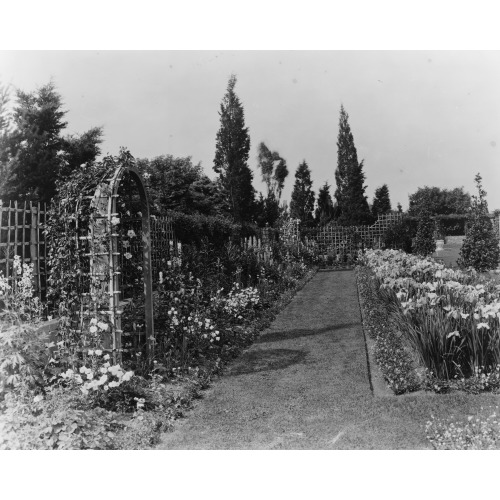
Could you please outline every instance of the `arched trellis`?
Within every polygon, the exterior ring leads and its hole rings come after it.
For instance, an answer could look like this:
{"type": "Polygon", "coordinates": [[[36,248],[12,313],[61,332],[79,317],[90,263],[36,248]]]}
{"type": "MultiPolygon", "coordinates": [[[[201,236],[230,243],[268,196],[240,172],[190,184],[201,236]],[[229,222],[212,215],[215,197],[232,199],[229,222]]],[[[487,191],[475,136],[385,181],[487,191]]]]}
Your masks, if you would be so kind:
{"type": "Polygon", "coordinates": [[[92,198],[91,207],[93,213],[90,226],[90,276],[97,278],[91,283],[99,283],[100,291],[109,295],[109,309],[107,313],[109,318],[110,330],[105,347],[112,350],[115,361],[121,361],[122,345],[122,320],[123,308],[120,300],[121,292],[120,287],[119,248],[117,227],[120,223],[117,207],[118,192],[125,174],[129,174],[131,179],[135,182],[140,198],[142,230],[142,266],[144,285],[146,352],[148,359],[152,359],[154,348],[154,330],[152,284],[151,241],[149,204],[147,193],[140,172],[133,166],[129,164],[116,168],[112,176],[106,179],[98,185],[92,198]]]}

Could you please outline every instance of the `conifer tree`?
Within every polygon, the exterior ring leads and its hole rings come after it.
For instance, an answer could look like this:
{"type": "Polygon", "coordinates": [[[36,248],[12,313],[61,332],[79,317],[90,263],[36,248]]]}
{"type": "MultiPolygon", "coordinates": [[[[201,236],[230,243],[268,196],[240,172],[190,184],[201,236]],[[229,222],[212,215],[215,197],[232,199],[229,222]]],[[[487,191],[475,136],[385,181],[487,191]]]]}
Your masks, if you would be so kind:
{"type": "Polygon", "coordinates": [[[466,228],[466,236],[460,250],[460,256],[457,263],[462,267],[472,267],[480,272],[496,268],[499,262],[500,255],[499,242],[498,238],[494,231],[491,221],[488,216],[488,209],[486,199],[486,193],[482,186],[482,179],[479,173],[474,177],[478,191],[478,196],[472,196],[472,204],[468,216],[466,228]]]}
{"type": "Polygon", "coordinates": [[[310,175],[310,170],[305,160],[298,166],[295,175],[295,183],[291,197],[290,208],[290,214],[291,218],[298,218],[303,224],[311,224],[313,221],[313,215],[315,195],[312,189],[312,183],[310,175]]]}
{"type": "Polygon", "coordinates": [[[341,105],[338,138],[337,143],[338,151],[337,168],[335,173],[335,177],[337,186],[335,194],[337,201],[340,214],[339,222],[343,225],[353,225],[368,224],[372,222],[372,218],[367,200],[365,194],[365,188],[364,184],[365,176],[363,172],[363,161],[358,162],[357,153],[350,127],[348,121],[348,115],[341,105]]]}
{"type": "Polygon", "coordinates": [[[375,220],[379,215],[384,215],[391,212],[391,205],[389,196],[389,192],[387,184],[385,184],[380,187],[376,189],[372,207],[372,214],[375,220]]]}
{"type": "Polygon", "coordinates": [[[315,213],[315,220],[318,225],[325,225],[333,218],[334,214],[334,207],[332,199],[329,191],[330,187],[326,181],[325,183],[320,189],[318,193],[317,206],[315,213]]]}
{"type": "MultiPolygon", "coordinates": [[[[56,180],[68,175],[83,163],[94,161],[100,153],[99,145],[102,141],[102,127],[95,127],[80,135],[70,135],[65,137],[61,135],[68,122],[63,121],[66,112],[62,108],[62,99],[52,81],[33,92],[25,92],[20,90],[16,92],[17,102],[11,115],[3,115],[0,125],[0,197],[7,199],[41,201],[49,202],[56,192],[56,180]]],[[[5,104],[6,95],[2,94],[0,101],[5,104]]]]}
{"type": "Polygon", "coordinates": [[[250,221],[253,217],[255,198],[255,191],[252,185],[253,174],[247,163],[250,149],[250,139],[248,129],[245,124],[243,107],[234,89],[237,80],[235,75],[231,75],[228,83],[227,90],[220,107],[220,128],[216,137],[216,150],[214,162],[214,169],[219,175],[230,208],[230,212],[234,219],[239,222],[250,221]]]}

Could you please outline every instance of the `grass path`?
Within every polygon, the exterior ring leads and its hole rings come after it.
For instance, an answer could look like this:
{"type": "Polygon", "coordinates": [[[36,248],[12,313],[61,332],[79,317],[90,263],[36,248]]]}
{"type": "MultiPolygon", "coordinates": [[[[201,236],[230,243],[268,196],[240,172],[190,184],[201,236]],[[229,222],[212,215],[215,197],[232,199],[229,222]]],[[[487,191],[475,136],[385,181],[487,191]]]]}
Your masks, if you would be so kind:
{"type": "Polygon", "coordinates": [[[431,448],[425,437],[424,425],[431,415],[446,417],[454,413],[462,417],[482,405],[498,404],[498,396],[472,396],[463,394],[437,395],[412,395],[381,397],[374,396],[371,390],[354,271],[319,272],[296,296],[254,344],[232,363],[227,372],[206,391],[183,420],[177,422],[174,431],[164,435],[157,449],[414,449],[431,448]]]}

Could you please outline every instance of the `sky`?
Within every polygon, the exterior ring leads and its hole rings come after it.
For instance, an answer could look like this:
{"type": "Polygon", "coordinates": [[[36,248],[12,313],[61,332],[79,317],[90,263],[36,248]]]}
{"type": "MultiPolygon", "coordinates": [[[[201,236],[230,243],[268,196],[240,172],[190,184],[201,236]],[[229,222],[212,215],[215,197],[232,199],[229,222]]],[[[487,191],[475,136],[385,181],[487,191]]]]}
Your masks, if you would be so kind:
{"type": "Polygon", "coordinates": [[[304,160],[309,164],[315,192],[327,181],[334,193],[339,114],[341,103],[347,112],[359,159],[363,159],[368,198],[371,203],[376,188],[387,183],[393,208],[399,201],[406,210],[409,195],[424,185],[452,188],[463,186],[471,195],[475,193],[474,176],[481,173],[491,209],[500,208],[500,190],[494,189],[500,179],[500,51],[341,51],[327,50],[305,51],[202,51],[198,50],[156,51],[0,51],[0,82],[29,92],[53,79],[63,99],[68,125],[66,133],[80,133],[94,126],[104,126],[103,153],[117,154],[122,145],[139,159],[168,154],[178,157],[191,156],[194,163],[200,162],[209,177],[215,177],[212,167],[215,153],[215,137],[220,125],[218,112],[231,73],[237,76],[236,92],[243,106],[251,140],[249,165],[253,172],[255,189],[265,191],[257,165],[257,146],[262,141],[285,158],[290,172],[285,184],[283,199],[290,199],[296,167],[304,160]]]}

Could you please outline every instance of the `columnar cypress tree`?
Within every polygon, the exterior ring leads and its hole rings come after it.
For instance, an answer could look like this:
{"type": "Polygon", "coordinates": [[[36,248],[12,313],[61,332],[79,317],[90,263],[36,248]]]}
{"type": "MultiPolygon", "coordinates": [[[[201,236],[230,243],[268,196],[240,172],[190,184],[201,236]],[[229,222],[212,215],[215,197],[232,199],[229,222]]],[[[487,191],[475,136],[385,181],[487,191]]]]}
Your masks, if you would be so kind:
{"type": "Polygon", "coordinates": [[[391,210],[391,205],[389,196],[389,192],[387,184],[385,184],[380,187],[376,189],[372,207],[372,214],[375,219],[380,215],[388,214],[391,210]]]}
{"type": "Polygon", "coordinates": [[[303,224],[309,224],[313,222],[313,215],[315,196],[312,190],[312,183],[310,175],[310,170],[305,160],[298,166],[295,175],[295,183],[291,197],[290,208],[290,216],[293,218],[298,218],[303,224]]]}
{"type": "Polygon", "coordinates": [[[250,139],[248,129],[245,125],[243,107],[238,97],[234,92],[234,88],[237,81],[235,75],[231,75],[228,83],[227,90],[220,107],[220,128],[216,137],[216,150],[214,162],[214,171],[219,174],[221,183],[227,196],[231,213],[235,220],[242,222],[251,220],[253,216],[253,211],[255,200],[255,191],[252,185],[253,174],[247,164],[250,147],[250,139]]]}
{"type": "Polygon", "coordinates": [[[344,225],[351,225],[368,224],[372,222],[370,211],[366,197],[364,194],[366,186],[364,186],[365,176],[363,172],[363,161],[358,162],[357,153],[353,138],[348,121],[348,115],[341,105],[339,125],[339,131],[337,143],[338,151],[337,170],[336,168],[335,176],[337,187],[335,194],[337,200],[340,213],[339,222],[344,225]]]}
{"type": "Polygon", "coordinates": [[[485,197],[486,193],[482,187],[481,178],[479,172],[475,178],[478,191],[478,196],[472,196],[472,206],[468,216],[466,230],[466,236],[461,248],[458,263],[461,267],[472,267],[478,271],[482,272],[487,270],[494,269],[498,265],[500,256],[499,241],[494,231],[491,221],[488,216],[488,210],[485,197]]]}

